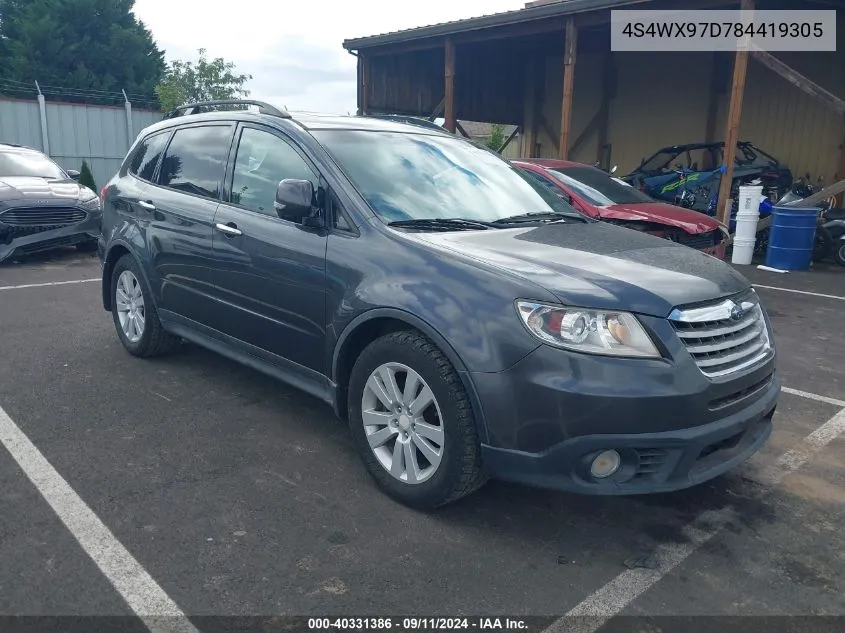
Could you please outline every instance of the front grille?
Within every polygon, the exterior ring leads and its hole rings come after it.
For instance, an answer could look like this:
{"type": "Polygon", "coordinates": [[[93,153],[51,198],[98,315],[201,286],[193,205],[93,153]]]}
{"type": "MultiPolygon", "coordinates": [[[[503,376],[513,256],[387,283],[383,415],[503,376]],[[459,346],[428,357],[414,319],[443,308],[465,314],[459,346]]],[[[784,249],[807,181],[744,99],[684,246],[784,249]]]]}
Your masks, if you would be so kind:
{"type": "Polygon", "coordinates": [[[719,378],[760,364],[772,357],[773,349],[759,301],[753,291],[741,296],[698,307],[673,310],[668,319],[702,373],[709,378],[719,378]]]}
{"type": "Polygon", "coordinates": [[[682,245],[699,250],[710,248],[719,244],[721,240],[721,231],[715,230],[704,233],[692,235],[683,231],[678,231],[674,233],[670,239],[675,242],[682,245]]]}
{"type": "Polygon", "coordinates": [[[53,228],[71,225],[83,221],[87,215],[85,211],[72,207],[52,207],[47,206],[43,207],[14,208],[0,213],[0,222],[10,226],[25,227],[47,226],[53,228]]]}

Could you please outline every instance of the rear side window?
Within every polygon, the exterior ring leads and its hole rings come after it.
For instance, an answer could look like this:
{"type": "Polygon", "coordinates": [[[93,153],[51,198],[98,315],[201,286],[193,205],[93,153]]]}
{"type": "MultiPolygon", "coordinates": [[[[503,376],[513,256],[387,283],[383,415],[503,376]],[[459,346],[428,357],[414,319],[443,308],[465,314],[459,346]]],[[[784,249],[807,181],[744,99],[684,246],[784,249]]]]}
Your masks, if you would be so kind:
{"type": "Polygon", "coordinates": [[[228,126],[196,126],[198,127],[183,128],[176,131],[163,157],[158,178],[158,184],[191,194],[215,199],[219,197],[220,188],[224,173],[226,160],[229,150],[232,127],[228,126]]]}
{"type": "Polygon", "coordinates": [[[129,172],[134,175],[146,181],[152,181],[156,167],[163,152],[169,135],[169,131],[150,136],[141,141],[133,155],[129,167],[129,172]]]}

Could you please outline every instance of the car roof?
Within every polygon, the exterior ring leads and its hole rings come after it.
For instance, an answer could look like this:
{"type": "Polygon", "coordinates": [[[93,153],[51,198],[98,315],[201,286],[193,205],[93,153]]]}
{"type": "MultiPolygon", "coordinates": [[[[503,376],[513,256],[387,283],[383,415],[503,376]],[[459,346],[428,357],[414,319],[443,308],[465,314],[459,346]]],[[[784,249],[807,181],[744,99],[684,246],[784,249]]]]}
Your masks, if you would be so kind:
{"type": "Polygon", "coordinates": [[[361,130],[387,132],[398,132],[409,134],[443,135],[455,137],[445,129],[439,132],[432,126],[408,122],[399,117],[395,120],[373,116],[324,114],[305,112],[289,111],[290,118],[278,116],[274,114],[257,112],[246,110],[228,110],[188,114],[165,119],[146,128],[144,134],[152,133],[182,125],[204,122],[225,121],[250,121],[274,124],[290,121],[307,131],[326,130],[361,130]]]}

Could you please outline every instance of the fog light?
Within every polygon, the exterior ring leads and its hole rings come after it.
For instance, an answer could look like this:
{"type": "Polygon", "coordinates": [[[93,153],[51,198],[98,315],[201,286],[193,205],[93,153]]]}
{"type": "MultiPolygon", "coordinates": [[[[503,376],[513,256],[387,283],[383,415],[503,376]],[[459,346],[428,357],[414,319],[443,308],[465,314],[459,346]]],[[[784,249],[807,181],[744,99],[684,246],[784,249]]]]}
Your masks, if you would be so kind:
{"type": "Polygon", "coordinates": [[[607,450],[600,453],[592,462],[590,468],[590,474],[597,479],[601,479],[609,477],[618,471],[621,464],[621,455],[615,450],[607,450]]]}

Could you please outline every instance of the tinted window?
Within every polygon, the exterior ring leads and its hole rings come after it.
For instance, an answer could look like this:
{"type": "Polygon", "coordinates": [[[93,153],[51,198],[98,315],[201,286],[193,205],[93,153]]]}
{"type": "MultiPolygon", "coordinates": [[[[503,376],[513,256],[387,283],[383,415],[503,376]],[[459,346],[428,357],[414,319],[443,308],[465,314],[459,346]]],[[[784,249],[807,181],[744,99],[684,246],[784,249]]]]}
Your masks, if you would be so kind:
{"type": "Polygon", "coordinates": [[[557,194],[560,194],[561,192],[556,185],[547,179],[542,176],[531,171],[519,168],[521,173],[526,177],[530,179],[557,194]]]}
{"type": "Polygon", "coordinates": [[[226,159],[229,149],[231,128],[227,126],[200,126],[180,129],[176,131],[163,158],[158,179],[159,184],[189,193],[211,198],[218,197],[226,159]]]}
{"type": "Polygon", "coordinates": [[[148,181],[152,181],[157,164],[169,137],[169,132],[163,132],[146,138],[140,143],[133,156],[129,167],[129,171],[140,178],[148,181]]]}
{"type": "Polygon", "coordinates": [[[0,177],[13,177],[17,176],[32,177],[41,177],[53,180],[61,180],[68,177],[58,165],[41,153],[33,151],[16,151],[0,152],[0,177]]]}
{"type": "Polygon", "coordinates": [[[603,206],[608,206],[616,204],[625,204],[654,202],[654,200],[637,189],[621,182],[602,171],[595,168],[585,166],[583,167],[567,167],[550,169],[549,173],[594,205],[603,206]]]}
{"type": "Polygon", "coordinates": [[[386,132],[324,130],[313,133],[335,159],[377,215],[387,221],[439,218],[459,218],[490,221],[531,212],[577,214],[575,210],[560,198],[527,178],[497,154],[451,136],[386,132]]]}
{"type": "Polygon", "coordinates": [[[274,201],[279,182],[284,179],[302,179],[311,181],[315,191],[319,183],[316,175],[305,161],[287,141],[271,133],[251,128],[245,128],[241,135],[235,162],[232,187],[231,201],[251,210],[275,216],[274,201]]]}

